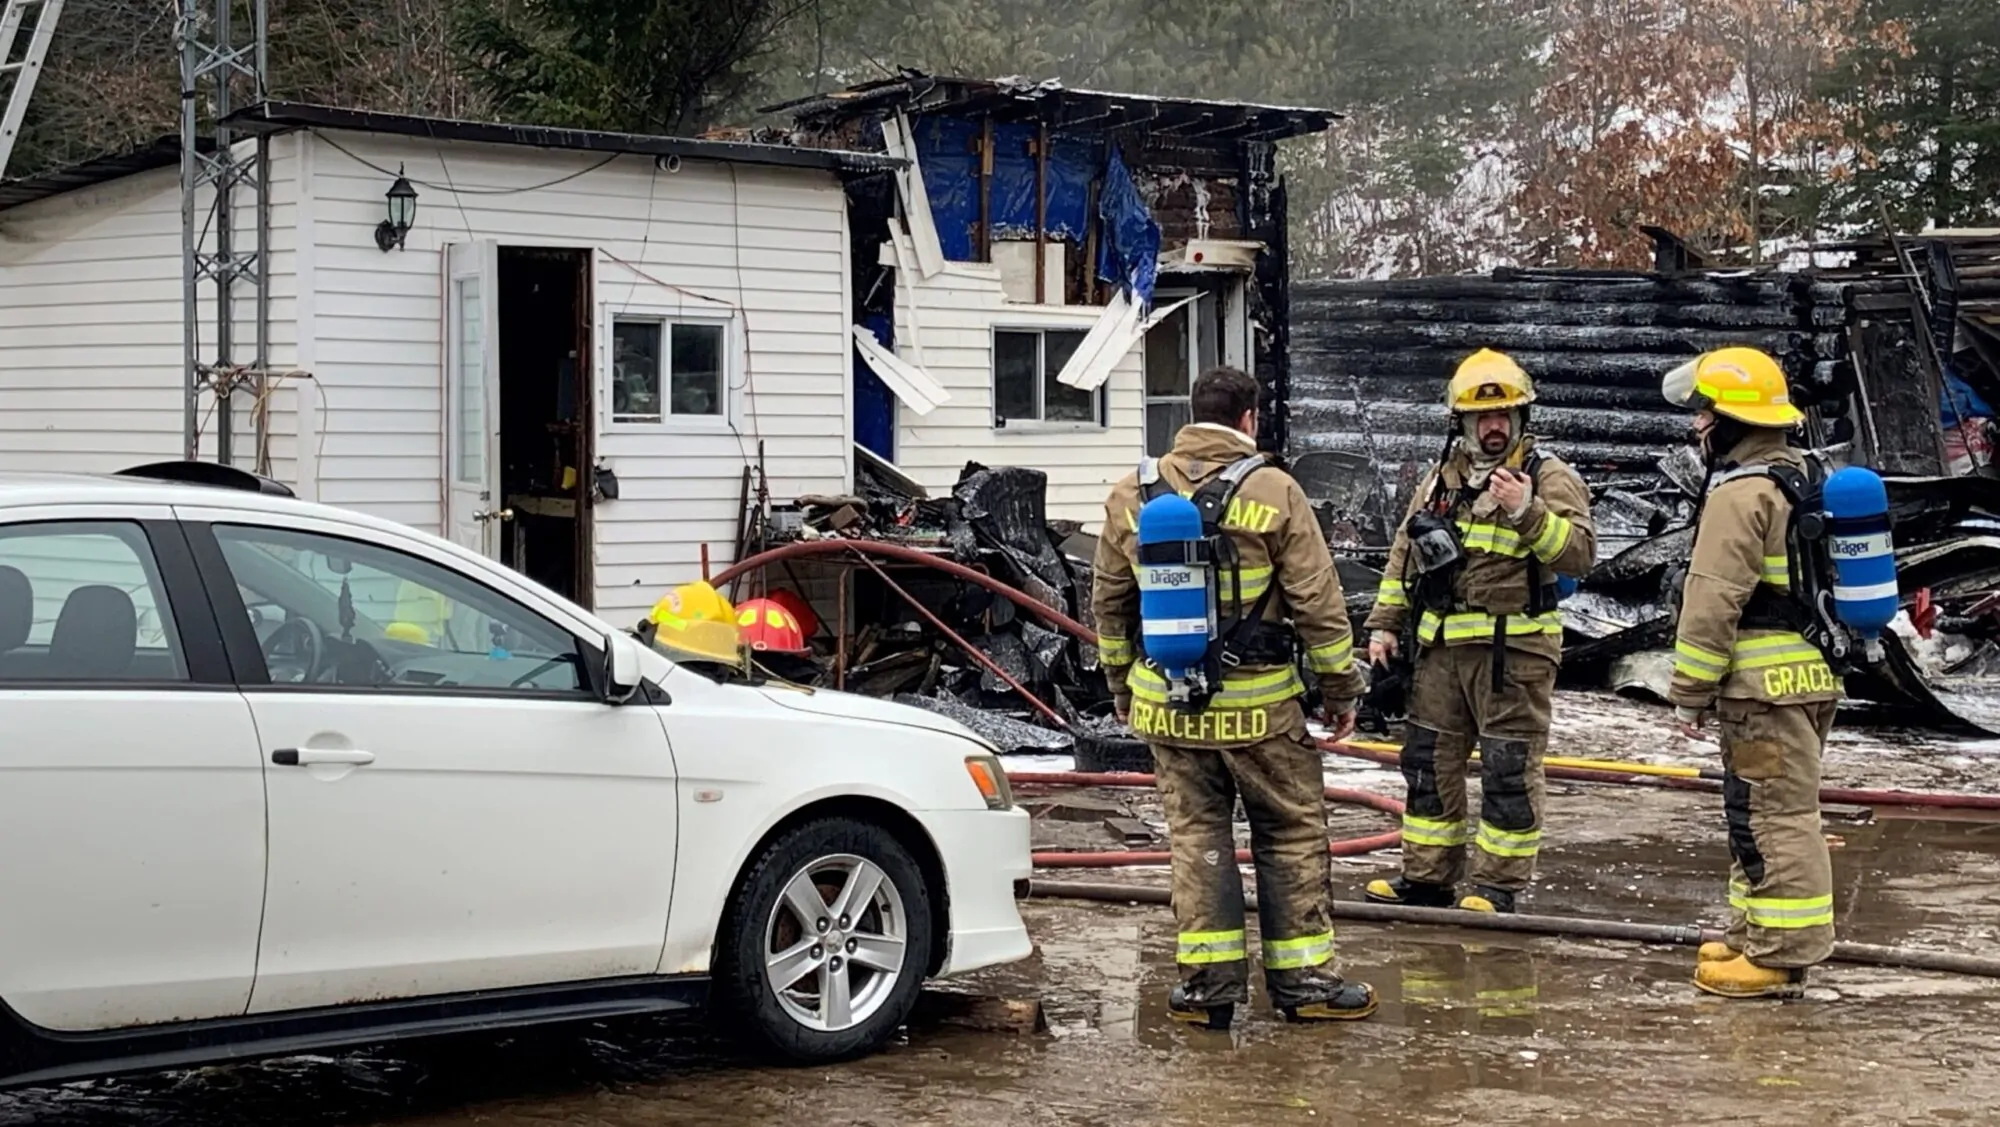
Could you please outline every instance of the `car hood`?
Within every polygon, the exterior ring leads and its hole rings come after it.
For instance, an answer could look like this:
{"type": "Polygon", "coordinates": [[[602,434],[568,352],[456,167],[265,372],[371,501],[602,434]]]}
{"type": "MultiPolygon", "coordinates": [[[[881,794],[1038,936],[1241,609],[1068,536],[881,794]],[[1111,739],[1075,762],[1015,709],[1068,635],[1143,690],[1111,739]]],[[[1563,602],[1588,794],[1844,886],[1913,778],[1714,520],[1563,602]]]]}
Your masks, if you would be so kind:
{"type": "Polygon", "coordinates": [[[970,729],[956,721],[925,709],[855,694],[824,690],[805,690],[763,685],[755,690],[778,705],[804,713],[832,718],[849,719],[928,731],[965,738],[985,747],[990,745],[970,729]]]}

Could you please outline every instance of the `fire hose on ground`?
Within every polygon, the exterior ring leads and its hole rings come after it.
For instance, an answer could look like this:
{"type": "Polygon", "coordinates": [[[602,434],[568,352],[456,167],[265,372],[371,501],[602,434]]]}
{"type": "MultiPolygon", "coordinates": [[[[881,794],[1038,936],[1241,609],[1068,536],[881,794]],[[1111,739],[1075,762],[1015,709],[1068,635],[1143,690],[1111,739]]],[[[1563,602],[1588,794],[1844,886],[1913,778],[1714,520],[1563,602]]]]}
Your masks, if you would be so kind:
{"type": "MultiPolygon", "coordinates": [[[[1721,938],[1721,932],[1696,925],[1660,925],[1571,917],[1486,913],[1334,900],[1335,918],[1609,939],[1690,946],[1721,938]]],[[[1005,598],[1051,626],[1094,646],[1098,640],[1092,629],[1001,581],[950,560],[904,546],[864,540],[834,539],[788,544],[738,562],[712,579],[717,586],[765,566],[803,556],[879,557],[934,568],[1005,598]]],[[[1714,793],[1722,788],[1721,770],[1553,757],[1544,761],[1548,778],[1583,782],[1649,786],[1714,793]]],[[[2000,958],[1843,942],[1835,943],[1834,961],[2000,978],[2000,958]]],[[[2000,796],[1825,787],[1820,801],[1835,804],[2000,810],[2000,796]]],[[[1038,880],[1031,882],[1030,896],[1124,903],[1170,904],[1169,890],[1150,886],[1038,880]]],[[[1170,852],[1036,852],[1035,863],[1040,868],[1104,868],[1170,864],[1170,852]]],[[[1072,772],[1010,773],[1010,781],[1025,786],[1121,787],[1150,788],[1156,783],[1151,774],[1096,774],[1072,772]]],[[[1323,751],[1396,767],[1400,748],[1390,743],[1318,740],[1323,751]]],[[[1330,856],[1355,856],[1399,845],[1400,830],[1328,843],[1330,856]]],[[[1327,787],[1327,800],[1358,805],[1400,816],[1404,803],[1373,792],[1327,787]]],[[[1237,851],[1238,862],[1250,861],[1249,851],[1237,851]]]]}
{"type": "MultiPolygon", "coordinates": [[[[1381,923],[1400,923],[1686,946],[1724,939],[1723,931],[1691,924],[1667,925],[1561,916],[1490,913],[1335,900],[1329,904],[1333,918],[1381,923]]],[[[1832,961],[2000,978],[2000,958],[1919,949],[1836,941],[1832,961]]],[[[1031,880],[1030,897],[1117,903],[1171,904],[1171,891],[1153,885],[1031,880]]],[[[1170,864],[1170,852],[1052,852],[1034,853],[1036,868],[1101,868],[1170,864]]],[[[1025,786],[1151,788],[1155,783],[1154,775],[1062,772],[1024,772],[1009,774],[1010,781],[1025,786]]],[[[1340,857],[1362,854],[1399,844],[1399,830],[1375,836],[1329,841],[1329,854],[1340,857]]],[[[1400,815],[1402,802],[1369,792],[1327,787],[1327,799],[1400,815]]],[[[1249,850],[1237,850],[1238,863],[1251,861],[1249,850]]],[[[1255,894],[1245,894],[1250,907],[1255,905],[1255,894]]]]}

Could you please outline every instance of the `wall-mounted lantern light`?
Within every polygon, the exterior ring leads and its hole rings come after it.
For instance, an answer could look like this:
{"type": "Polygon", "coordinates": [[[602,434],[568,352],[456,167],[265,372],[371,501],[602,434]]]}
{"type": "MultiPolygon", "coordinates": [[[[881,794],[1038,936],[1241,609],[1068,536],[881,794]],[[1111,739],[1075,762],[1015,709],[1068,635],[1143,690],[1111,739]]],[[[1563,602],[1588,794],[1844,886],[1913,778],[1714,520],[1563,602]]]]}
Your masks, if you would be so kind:
{"type": "Polygon", "coordinates": [[[399,166],[399,175],[386,195],[388,218],[376,227],[375,238],[378,246],[383,252],[402,247],[407,234],[413,224],[416,207],[417,193],[399,166]]]}

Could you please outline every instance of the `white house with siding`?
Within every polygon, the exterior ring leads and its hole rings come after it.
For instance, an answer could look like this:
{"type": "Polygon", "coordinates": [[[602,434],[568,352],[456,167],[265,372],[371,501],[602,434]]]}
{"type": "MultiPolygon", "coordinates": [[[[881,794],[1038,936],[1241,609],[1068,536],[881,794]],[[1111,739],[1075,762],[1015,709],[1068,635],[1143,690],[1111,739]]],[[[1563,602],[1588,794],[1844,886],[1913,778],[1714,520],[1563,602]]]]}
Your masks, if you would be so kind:
{"type": "MultiPolygon", "coordinates": [[[[305,498],[353,508],[457,538],[622,621],[695,573],[705,546],[722,565],[734,547],[746,466],[762,465],[774,497],[843,492],[852,486],[852,266],[844,176],[898,167],[889,157],[789,147],[529,129],[272,103],[240,114],[238,124],[269,136],[269,372],[264,395],[236,394],[236,464],[263,469],[305,498]],[[417,191],[416,218],[398,246],[378,247],[388,191],[400,175],[417,191]]],[[[106,471],[183,455],[181,199],[172,145],[44,178],[0,185],[0,469],[106,471]]],[[[214,451],[214,398],[198,411],[203,451],[214,451]]],[[[237,213],[239,246],[253,234],[247,192],[237,213]]],[[[254,321],[247,283],[235,320],[254,321]]]]}

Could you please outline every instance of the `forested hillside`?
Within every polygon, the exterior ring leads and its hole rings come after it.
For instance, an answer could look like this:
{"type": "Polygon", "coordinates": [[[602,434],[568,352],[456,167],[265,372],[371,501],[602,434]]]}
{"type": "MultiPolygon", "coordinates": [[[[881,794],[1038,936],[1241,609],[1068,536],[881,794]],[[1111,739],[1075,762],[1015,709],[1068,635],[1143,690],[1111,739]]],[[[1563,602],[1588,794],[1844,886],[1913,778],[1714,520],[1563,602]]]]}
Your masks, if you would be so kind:
{"type": "MultiPolygon", "coordinates": [[[[1990,0],[724,0],[270,0],[273,96],[420,113],[672,133],[754,121],[757,105],[884,75],[899,66],[978,76],[1024,75],[1102,89],[1329,106],[1348,115],[1330,134],[1288,146],[1297,266],[1305,275],[1444,273],[1498,264],[1641,265],[1649,247],[1635,225],[1661,224],[1725,260],[1758,261],[1816,235],[1879,225],[1882,206],[1907,228],[2000,223],[2000,4],[1990,0]]],[[[19,175],[173,132],[178,103],[173,0],[71,0],[10,173],[19,175]]]]}

